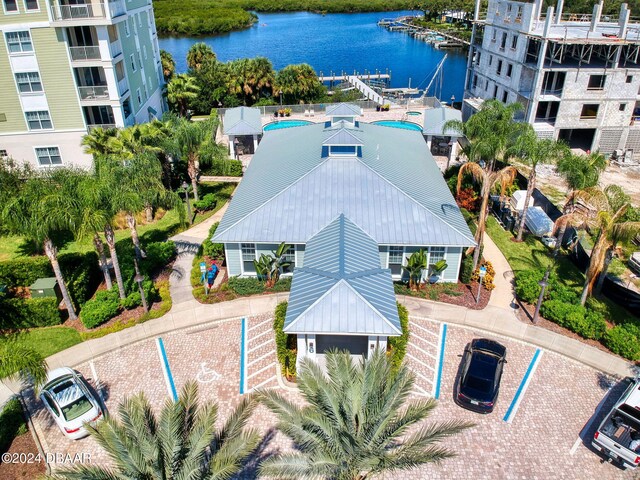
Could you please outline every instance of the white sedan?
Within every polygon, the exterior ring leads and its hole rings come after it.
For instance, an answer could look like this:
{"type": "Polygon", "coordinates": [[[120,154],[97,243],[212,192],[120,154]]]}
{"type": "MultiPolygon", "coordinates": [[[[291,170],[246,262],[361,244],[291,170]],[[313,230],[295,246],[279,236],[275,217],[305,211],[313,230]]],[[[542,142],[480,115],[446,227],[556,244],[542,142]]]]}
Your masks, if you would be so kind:
{"type": "Polygon", "coordinates": [[[45,386],[41,390],[40,397],[46,408],[52,416],[62,432],[68,437],[75,440],[89,435],[84,424],[94,424],[102,417],[103,413],[99,401],[94,397],[84,379],[80,374],[67,367],[62,367],[49,372],[45,386]]]}

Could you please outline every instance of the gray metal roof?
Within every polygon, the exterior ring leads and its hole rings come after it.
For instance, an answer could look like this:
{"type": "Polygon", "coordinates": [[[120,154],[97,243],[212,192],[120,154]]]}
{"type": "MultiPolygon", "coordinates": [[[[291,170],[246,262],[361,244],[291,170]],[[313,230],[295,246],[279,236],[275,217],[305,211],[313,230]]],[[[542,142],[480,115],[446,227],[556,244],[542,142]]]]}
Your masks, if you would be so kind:
{"type": "Polygon", "coordinates": [[[304,267],[295,268],[284,328],[287,333],[309,333],[375,335],[400,335],[401,329],[390,270],[380,268],[380,262],[377,243],[342,214],[341,215],[325,227],[306,244],[304,267]]]}
{"type": "Polygon", "coordinates": [[[441,108],[426,109],[423,116],[424,120],[423,130],[423,134],[427,135],[442,136],[450,136],[457,137],[462,135],[458,132],[448,128],[446,132],[443,131],[444,124],[448,121],[453,120],[462,121],[462,116],[460,111],[449,107],[440,107],[441,108]]]}
{"type": "Polygon", "coordinates": [[[360,107],[352,104],[343,103],[339,103],[339,104],[328,107],[325,112],[328,117],[336,116],[341,117],[362,116],[362,112],[360,107]]]}
{"type": "Polygon", "coordinates": [[[243,106],[226,110],[223,119],[223,130],[226,135],[246,135],[263,134],[260,110],[257,108],[251,108],[243,106]]]}
{"type": "Polygon", "coordinates": [[[214,236],[215,242],[305,243],[342,212],[379,244],[408,245],[469,246],[474,244],[473,238],[421,134],[415,131],[392,128],[360,122],[359,128],[350,130],[363,141],[362,157],[336,157],[322,158],[322,143],[336,131],[324,128],[324,124],[313,124],[289,129],[275,130],[264,136],[214,236]]]}
{"type": "Polygon", "coordinates": [[[353,133],[348,128],[342,128],[322,142],[322,145],[330,146],[351,145],[363,145],[362,141],[353,133]]]}

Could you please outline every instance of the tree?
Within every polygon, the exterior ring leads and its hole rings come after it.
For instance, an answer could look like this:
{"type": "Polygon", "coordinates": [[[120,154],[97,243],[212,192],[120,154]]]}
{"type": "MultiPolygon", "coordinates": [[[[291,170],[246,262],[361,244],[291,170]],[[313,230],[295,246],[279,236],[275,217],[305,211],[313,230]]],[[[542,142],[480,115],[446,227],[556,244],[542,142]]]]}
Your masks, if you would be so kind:
{"type": "Polygon", "coordinates": [[[6,205],[9,200],[17,196],[21,190],[26,180],[34,175],[34,170],[29,164],[25,162],[21,164],[10,158],[4,159],[0,158],[0,234],[3,234],[6,229],[3,225],[3,221],[1,213],[3,205],[6,205]]]}
{"type": "Polygon", "coordinates": [[[180,116],[186,116],[190,103],[198,97],[199,87],[197,86],[193,77],[186,74],[179,74],[172,78],[167,87],[167,97],[169,102],[178,112],[180,116]]]}
{"type": "Polygon", "coordinates": [[[275,79],[274,94],[276,97],[281,90],[287,104],[293,104],[302,101],[306,103],[311,103],[317,100],[321,97],[325,90],[312,67],[307,64],[300,64],[298,65],[289,65],[278,71],[275,79]]]}
{"type": "Polygon", "coordinates": [[[198,42],[191,46],[187,53],[187,65],[189,69],[194,70],[199,70],[203,63],[204,63],[208,60],[215,60],[216,56],[210,46],[203,42],[198,42]]]}
{"type": "Polygon", "coordinates": [[[79,465],[55,473],[51,478],[56,479],[101,480],[118,478],[154,480],[183,479],[213,480],[231,478],[242,469],[243,464],[258,445],[260,437],[256,431],[246,429],[247,422],[255,407],[255,401],[249,398],[243,399],[220,429],[215,429],[218,418],[218,406],[214,403],[199,403],[197,383],[189,381],[183,388],[176,402],[166,401],[158,416],[143,393],[121,402],[118,408],[119,419],[108,415],[96,427],[86,426],[89,433],[107,453],[113,466],[79,465]]]}
{"type": "Polygon", "coordinates": [[[213,126],[215,121],[211,118],[206,121],[198,122],[192,122],[185,119],[180,119],[175,127],[175,140],[181,154],[182,159],[187,162],[187,172],[191,180],[195,201],[199,200],[197,185],[197,181],[199,173],[200,160],[205,158],[200,155],[207,142],[213,142],[213,126]]]}
{"type": "Polygon", "coordinates": [[[170,53],[164,50],[160,50],[160,56],[164,79],[165,83],[168,83],[174,75],[176,66],[175,61],[170,53]]]}
{"type": "Polygon", "coordinates": [[[239,95],[242,99],[243,105],[253,104],[263,94],[271,93],[274,80],[274,75],[272,65],[268,59],[261,57],[257,57],[253,59],[240,59],[229,63],[227,81],[228,92],[233,95],[239,95]]]}
{"type": "Polygon", "coordinates": [[[427,255],[423,249],[420,250],[407,257],[407,264],[402,267],[407,273],[409,277],[409,288],[412,289],[419,290],[424,270],[427,268],[427,255]]]}
{"type": "Polygon", "coordinates": [[[506,105],[496,99],[484,101],[479,111],[473,115],[465,122],[452,120],[447,122],[443,125],[443,133],[450,129],[462,134],[468,139],[470,144],[466,150],[468,160],[480,163],[484,162],[488,171],[493,171],[496,162],[503,162],[507,156],[507,151],[518,137],[529,127],[526,123],[514,121],[515,115],[522,110],[522,105],[518,103],[506,105]]]}
{"type": "Polygon", "coordinates": [[[58,248],[55,243],[54,238],[63,231],[73,231],[75,226],[75,218],[74,213],[77,209],[74,188],[78,172],[65,168],[43,170],[39,176],[28,179],[20,192],[6,203],[2,211],[3,223],[7,225],[12,232],[23,236],[42,247],[50,262],[71,321],[78,319],[58,261],[58,248]]]}
{"type": "Polygon", "coordinates": [[[530,167],[524,204],[517,232],[516,241],[522,241],[528,207],[532,195],[536,185],[536,170],[538,165],[544,163],[552,163],[566,156],[569,150],[565,144],[552,139],[543,139],[539,138],[533,128],[527,123],[526,130],[517,137],[512,147],[507,150],[507,155],[516,158],[524,164],[530,167]]]}
{"type": "Polygon", "coordinates": [[[100,127],[91,129],[89,133],[84,136],[81,143],[85,147],[84,152],[91,155],[104,155],[114,153],[112,146],[113,140],[119,131],[115,128],[104,129],[100,127]]]}
{"type": "Polygon", "coordinates": [[[604,155],[597,151],[586,155],[575,154],[570,152],[558,160],[556,167],[556,171],[564,178],[570,190],[580,190],[597,186],[601,174],[607,167],[608,161],[604,155]]]}
{"type": "Polygon", "coordinates": [[[461,191],[464,179],[466,175],[470,174],[476,182],[481,183],[481,191],[480,195],[482,200],[478,217],[478,224],[475,236],[475,240],[477,244],[474,249],[473,264],[474,271],[478,264],[480,257],[480,251],[482,247],[487,214],[488,214],[488,204],[491,191],[496,187],[499,187],[503,193],[508,186],[512,184],[517,174],[517,170],[513,167],[509,166],[494,172],[489,172],[476,163],[469,162],[462,165],[458,173],[457,190],[457,194],[461,191]]]}
{"type": "Polygon", "coordinates": [[[46,382],[48,367],[45,359],[38,353],[34,350],[22,345],[13,339],[3,342],[0,346],[0,379],[10,379],[14,380],[18,379],[26,382],[33,380],[36,389],[46,382]]]}
{"type": "Polygon", "coordinates": [[[262,462],[260,469],[260,475],[282,479],[301,479],[322,478],[363,480],[373,475],[411,469],[427,463],[440,462],[455,455],[452,451],[436,444],[443,439],[456,434],[472,425],[454,420],[432,425],[420,425],[435,408],[437,402],[433,398],[406,403],[414,384],[415,378],[406,365],[402,365],[394,376],[391,372],[391,363],[384,352],[377,350],[361,361],[354,360],[348,352],[331,352],[326,355],[326,374],[318,364],[308,359],[302,360],[298,378],[298,387],[305,401],[301,406],[284,398],[281,393],[274,390],[260,392],[259,398],[278,418],[277,428],[293,442],[299,452],[279,455],[262,462]]]}
{"type": "Polygon", "coordinates": [[[605,276],[615,248],[621,242],[628,241],[640,233],[640,222],[624,222],[624,215],[630,206],[629,198],[619,185],[609,185],[603,190],[595,187],[574,191],[572,203],[577,204],[582,203],[590,213],[585,215],[590,228],[598,231],[590,257],[589,265],[585,275],[585,282],[581,298],[581,304],[584,305],[588,297],[593,291],[597,278],[601,276],[600,287],[605,276]]]}

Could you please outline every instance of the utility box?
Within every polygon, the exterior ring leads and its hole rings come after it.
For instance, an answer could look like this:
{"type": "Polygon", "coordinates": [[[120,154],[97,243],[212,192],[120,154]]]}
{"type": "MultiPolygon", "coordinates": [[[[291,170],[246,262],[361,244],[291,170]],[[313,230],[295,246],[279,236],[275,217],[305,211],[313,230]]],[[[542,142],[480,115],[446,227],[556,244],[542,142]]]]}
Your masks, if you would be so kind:
{"type": "Polygon", "coordinates": [[[55,277],[50,277],[46,278],[39,278],[30,286],[31,298],[57,298],[59,302],[62,297],[61,292],[59,286],[55,277]]]}

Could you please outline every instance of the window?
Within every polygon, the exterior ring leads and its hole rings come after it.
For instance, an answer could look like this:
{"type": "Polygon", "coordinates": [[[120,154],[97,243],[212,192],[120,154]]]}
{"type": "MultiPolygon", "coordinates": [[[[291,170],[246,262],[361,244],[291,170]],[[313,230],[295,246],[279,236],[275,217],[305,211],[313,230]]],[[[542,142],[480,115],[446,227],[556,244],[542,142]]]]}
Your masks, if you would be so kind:
{"type": "Polygon", "coordinates": [[[515,35],[513,35],[511,44],[511,48],[512,50],[516,50],[518,41],[518,37],[515,35]]]}
{"type": "Polygon", "coordinates": [[[148,82],[149,88],[153,90],[153,81],[151,76],[148,77],[148,82]]]}
{"type": "Polygon", "coordinates": [[[620,103],[622,104],[619,104],[619,111],[625,111],[626,109],[626,105],[628,104],[624,103],[620,103]]]}
{"type": "Polygon", "coordinates": [[[39,165],[43,166],[62,165],[62,160],[59,149],[58,147],[44,147],[40,148],[35,148],[36,155],[39,165]]]}
{"type": "Polygon", "coordinates": [[[356,155],[357,151],[357,150],[356,146],[344,145],[340,146],[330,146],[330,154],[335,155],[356,155]]]}
{"type": "Polygon", "coordinates": [[[143,45],[143,56],[146,61],[147,59],[147,50],[146,45],[143,45]]]}
{"type": "Polygon", "coordinates": [[[16,12],[18,12],[18,9],[17,0],[4,0],[4,7],[5,13],[16,12]]]}
{"type": "Polygon", "coordinates": [[[491,54],[489,57],[489,66],[491,66],[492,65],[493,57],[491,54]]]}
{"type": "Polygon", "coordinates": [[[18,87],[19,92],[23,93],[42,92],[43,90],[41,80],[38,72],[30,72],[26,73],[15,73],[16,80],[18,87]]]}
{"type": "Polygon", "coordinates": [[[135,58],[133,54],[131,54],[130,57],[130,61],[131,67],[133,71],[134,72],[138,71],[137,70],[135,59],[135,58]]]}
{"type": "Polygon", "coordinates": [[[505,31],[502,35],[501,46],[500,44],[500,49],[503,50],[505,49],[507,41],[507,34],[505,31]]]}
{"type": "Polygon", "coordinates": [[[587,90],[603,90],[604,88],[605,83],[606,79],[606,75],[590,75],[589,79],[588,84],[587,90]]]}
{"type": "Polygon", "coordinates": [[[473,79],[472,88],[476,88],[477,86],[478,79],[477,75],[474,74],[473,79]]]}
{"type": "Polygon", "coordinates": [[[285,251],[283,255],[283,261],[290,264],[287,266],[283,267],[283,273],[290,273],[294,271],[295,265],[295,246],[290,246],[290,248],[285,251]]]}
{"type": "Polygon", "coordinates": [[[148,92],[146,84],[143,85],[144,93],[144,97],[143,97],[145,101],[148,99],[148,92]]]}
{"type": "Polygon", "coordinates": [[[497,30],[494,28],[492,32],[492,40],[490,41],[494,42],[496,41],[497,35],[497,30]]]}
{"type": "Polygon", "coordinates": [[[431,247],[429,251],[429,267],[430,267],[439,261],[444,259],[445,257],[445,247],[431,247]]]}
{"type": "Polygon", "coordinates": [[[494,88],[493,98],[497,98],[498,94],[498,85],[495,85],[494,88]]]}
{"type": "Polygon", "coordinates": [[[125,21],[124,24],[125,35],[128,37],[130,36],[130,30],[128,21],[125,21]]]}
{"type": "Polygon", "coordinates": [[[28,125],[30,130],[36,130],[51,129],[53,128],[50,116],[48,111],[36,111],[32,112],[25,112],[26,117],[28,125]]]}
{"type": "Polygon", "coordinates": [[[626,77],[626,83],[632,83],[633,79],[633,76],[629,75],[627,76],[626,77]]]}
{"type": "Polygon", "coordinates": [[[593,119],[597,117],[599,106],[598,104],[584,104],[582,108],[580,119],[593,119]]]}
{"type": "Polygon", "coordinates": [[[512,64],[508,64],[507,67],[506,76],[510,78],[512,75],[513,66],[512,64]]]}
{"type": "Polygon", "coordinates": [[[39,10],[38,0],[25,0],[25,6],[27,11],[30,11],[39,10]]]}
{"type": "Polygon", "coordinates": [[[391,269],[392,275],[401,275],[402,271],[402,268],[404,249],[402,246],[389,246],[388,259],[389,269],[391,269]]]}
{"type": "Polygon", "coordinates": [[[241,243],[241,253],[243,264],[243,271],[246,273],[255,273],[255,266],[253,262],[256,258],[256,248],[255,244],[245,243],[241,243]]]}
{"type": "Polygon", "coordinates": [[[141,19],[142,15],[141,14],[137,14],[138,26],[140,28],[142,28],[142,17],[141,19]]]}
{"type": "Polygon", "coordinates": [[[142,102],[141,92],[139,88],[136,91],[137,96],[137,100],[139,105],[143,103],[142,102]]]}
{"type": "Polygon", "coordinates": [[[496,71],[497,75],[501,75],[503,62],[501,61],[503,60],[498,60],[497,67],[496,71]]]}
{"type": "Polygon", "coordinates": [[[139,50],[138,53],[138,63],[141,69],[143,69],[142,55],[141,54],[139,50]]]}
{"type": "Polygon", "coordinates": [[[18,32],[8,32],[5,34],[9,53],[33,52],[33,46],[31,40],[29,31],[22,31],[18,32]]]}
{"type": "Polygon", "coordinates": [[[503,93],[502,101],[503,103],[507,103],[508,99],[508,92],[505,90],[503,93]]]}

